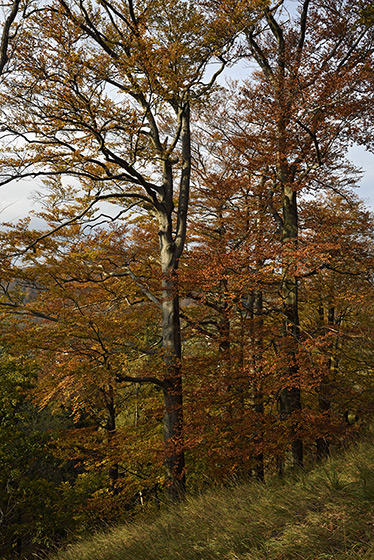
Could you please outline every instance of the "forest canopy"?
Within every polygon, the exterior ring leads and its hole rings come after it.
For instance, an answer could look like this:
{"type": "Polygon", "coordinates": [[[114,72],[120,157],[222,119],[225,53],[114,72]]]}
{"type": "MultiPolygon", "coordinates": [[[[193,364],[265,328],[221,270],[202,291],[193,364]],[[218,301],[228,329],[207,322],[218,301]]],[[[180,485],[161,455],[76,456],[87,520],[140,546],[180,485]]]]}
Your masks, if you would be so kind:
{"type": "Polygon", "coordinates": [[[352,437],[372,421],[374,384],[373,215],[356,194],[361,176],[347,155],[353,144],[373,150],[373,5],[367,0],[234,1],[134,0],[15,0],[4,8],[0,47],[0,186],[28,179],[38,185],[43,227],[36,229],[31,216],[1,227],[0,488],[0,551],[4,558],[21,558],[91,530],[183,499],[186,493],[241,477],[261,480],[328,455],[331,448],[352,437]],[[243,80],[223,80],[239,63],[249,70],[243,80]]]}

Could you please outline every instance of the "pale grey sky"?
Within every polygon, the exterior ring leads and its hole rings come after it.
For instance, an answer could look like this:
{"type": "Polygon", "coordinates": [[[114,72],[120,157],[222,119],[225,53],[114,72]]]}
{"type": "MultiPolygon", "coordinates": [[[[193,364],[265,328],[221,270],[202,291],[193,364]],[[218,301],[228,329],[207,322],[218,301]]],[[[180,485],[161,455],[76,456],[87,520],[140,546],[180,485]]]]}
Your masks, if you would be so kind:
{"type": "Polygon", "coordinates": [[[357,194],[366,202],[367,206],[371,208],[374,212],[374,154],[369,152],[363,146],[355,146],[349,150],[349,159],[357,166],[363,168],[364,174],[360,182],[360,187],[357,191],[357,194]]]}

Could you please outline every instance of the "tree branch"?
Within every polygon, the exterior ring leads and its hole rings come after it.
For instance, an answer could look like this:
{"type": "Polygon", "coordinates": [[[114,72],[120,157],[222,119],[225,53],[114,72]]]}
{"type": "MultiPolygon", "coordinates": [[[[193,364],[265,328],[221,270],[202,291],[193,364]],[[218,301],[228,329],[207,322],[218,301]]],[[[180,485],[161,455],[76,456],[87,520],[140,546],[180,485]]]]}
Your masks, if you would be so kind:
{"type": "Polygon", "coordinates": [[[20,0],[14,0],[9,14],[5,21],[1,37],[0,44],[0,73],[1,75],[8,60],[8,49],[10,33],[10,28],[16,17],[19,9],[20,0]]]}
{"type": "Polygon", "coordinates": [[[155,377],[150,376],[146,376],[136,377],[118,374],[116,374],[116,377],[117,381],[121,382],[138,383],[151,383],[159,386],[163,389],[167,388],[166,387],[166,384],[162,381],[155,377]]]}

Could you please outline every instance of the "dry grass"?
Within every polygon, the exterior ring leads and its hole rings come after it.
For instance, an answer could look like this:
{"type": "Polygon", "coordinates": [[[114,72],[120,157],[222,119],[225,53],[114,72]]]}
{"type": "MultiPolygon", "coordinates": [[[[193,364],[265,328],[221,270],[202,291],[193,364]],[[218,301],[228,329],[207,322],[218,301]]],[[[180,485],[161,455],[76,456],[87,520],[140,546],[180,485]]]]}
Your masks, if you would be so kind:
{"type": "Polygon", "coordinates": [[[300,473],[281,481],[275,480],[265,485],[250,483],[229,488],[212,490],[197,498],[189,499],[184,503],[165,512],[153,521],[141,521],[122,526],[104,534],[100,534],[89,540],[72,545],[57,553],[51,560],[328,560],[374,560],[374,441],[370,439],[357,445],[308,473],[300,473]]]}

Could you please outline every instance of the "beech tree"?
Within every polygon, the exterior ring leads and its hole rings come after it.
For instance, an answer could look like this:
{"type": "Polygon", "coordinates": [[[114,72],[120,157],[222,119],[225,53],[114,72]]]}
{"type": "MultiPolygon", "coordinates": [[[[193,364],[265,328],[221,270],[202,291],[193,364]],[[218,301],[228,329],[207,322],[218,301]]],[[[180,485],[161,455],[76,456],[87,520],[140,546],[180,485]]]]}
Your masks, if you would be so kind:
{"type": "Polygon", "coordinates": [[[174,498],[183,493],[185,484],[183,444],[181,353],[177,268],[185,243],[191,170],[191,106],[206,97],[226,63],[225,56],[238,32],[251,21],[255,3],[245,2],[205,8],[188,2],[161,2],[154,0],[135,4],[130,0],[119,5],[113,2],[82,3],[59,0],[29,12],[17,49],[17,73],[7,82],[9,90],[3,90],[2,99],[6,110],[2,128],[8,147],[2,162],[2,183],[22,177],[54,177],[54,199],[69,197],[69,188],[61,177],[68,176],[78,179],[82,190],[80,211],[71,210],[70,221],[87,215],[93,206],[103,201],[115,202],[120,205],[118,212],[123,213],[134,204],[154,213],[159,223],[160,263],[162,274],[162,294],[160,299],[165,375],[156,381],[144,375],[137,382],[155,382],[162,387],[165,403],[164,435],[170,492],[174,498]],[[219,63],[210,79],[204,79],[210,61],[219,63]],[[13,157],[9,157],[9,140],[12,136],[15,148],[13,157]]]}
{"type": "MultiPolygon", "coordinates": [[[[105,517],[114,520],[119,511],[134,499],[140,491],[144,496],[157,486],[164,486],[160,466],[164,454],[158,441],[162,411],[162,397],[154,387],[141,387],[132,380],[143,376],[146,368],[148,378],[157,383],[162,360],[161,341],[157,317],[159,310],[142,291],[148,283],[145,278],[149,274],[153,289],[160,279],[147,272],[147,262],[137,246],[136,225],[130,229],[118,223],[107,229],[84,234],[76,224],[40,241],[37,252],[31,251],[24,255],[20,264],[13,263],[8,270],[3,266],[3,295],[0,305],[5,315],[1,339],[17,353],[33,355],[40,371],[33,398],[41,408],[48,406],[57,412],[61,409],[71,415],[76,425],[76,429],[69,428],[61,438],[59,448],[64,459],[79,461],[91,477],[95,471],[97,480],[108,489],[92,497],[92,507],[98,514],[103,507],[112,512],[105,517]]],[[[2,245],[9,253],[22,242],[29,243],[30,233],[23,223],[1,234],[2,245]]],[[[143,230],[142,251],[146,251],[146,231],[143,230]]]]}
{"type": "MultiPolygon", "coordinates": [[[[132,279],[139,293],[148,298],[160,315],[163,373],[146,370],[133,375],[116,367],[116,383],[151,383],[162,390],[164,401],[164,438],[167,475],[171,497],[177,500],[185,491],[181,318],[196,332],[213,340],[221,369],[219,415],[224,407],[227,420],[233,419],[233,404],[242,404],[242,424],[266,417],[264,391],[280,407],[276,421],[283,425],[267,448],[283,459],[286,449],[292,446],[292,464],[302,464],[302,434],[306,432],[301,413],[301,389],[311,387],[300,314],[299,290],[302,279],[326,268],[325,252],[315,252],[300,234],[299,201],[303,194],[330,189],[338,191],[351,182],[344,156],[348,146],[357,137],[371,97],[372,30],[351,1],[300,1],[298,17],[289,16],[284,4],[214,2],[195,5],[188,2],[70,2],[54,0],[28,12],[16,47],[15,72],[7,77],[1,92],[3,148],[1,167],[1,184],[23,178],[43,178],[49,187],[49,231],[36,233],[26,228],[13,241],[13,254],[32,251],[41,267],[50,249],[46,239],[67,226],[90,228],[103,221],[129,216],[132,230],[142,218],[150,225],[143,235],[159,242],[158,255],[152,254],[152,281],[144,284],[131,266],[131,258],[121,262],[115,274],[132,279]],[[198,167],[207,152],[216,151],[221,168],[199,171],[208,187],[204,193],[196,180],[197,214],[206,211],[210,219],[195,215],[194,227],[200,227],[201,239],[191,237],[192,249],[186,262],[197,263],[193,279],[203,284],[185,293],[205,305],[205,310],[180,311],[180,265],[186,243],[195,123],[202,122],[211,141],[195,152],[198,167]],[[211,99],[216,79],[228,61],[235,37],[241,33],[243,38],[239,54],[257,65],[247,82],[211,99]],[[219,63],[211,78],[207,78],[211,62],[219,63]],[[110,214],[99,204],[112,203],[110,214]],[[198,263],[207,257],[207,267],[198,263]]],[[[254,449],[258,476],[263,479],[262,440],[254,449]]],[[[115,313],[106,316],[106,333],[115,321],[115,313]]],[[[66,262],[67,281],[74,281],[74,271],[66,262]]],[[[100,290],[83,295],[92,302],[100,290]]],[[[205,351],[205,364],[213,354],[205,351]]],[[[258,440],[264,435],[257,426],[258,440]]],[[[233,443],[240,439],[238,428],[233,443]]]]}
{"type": "MultiPolygon", "coordinates": [[[[236,151],[238,159],[251,168],[261,185],[266,212],[272,215],[281,247],[279,256],[281,269],[280,291],[283,317],[282,334],[277,347],[284,357],[279,362],[283,386],[279,396],[280,416],[288,423],[298,416],[301,406],[302,371],[297,363],[301,340],[298,290],[305,248],[299,243],[298,199],[305,193],[312,194],[327,189],[339,189],[353,183],[344,156],[350,144],[356,139],[372,100],[372,92],[368,87],[371,77],[370,63],[373,50],[372,30],[363,19],[356,3],[337,0],[322,2],[305,0],[299,3],[298,16],[289,15],[283,2],[274,9],[264,7],[262,19],[246,29],[243,50],[247,59],[256,62],[256,68],[235,97],[234,88],[223,109],[210,113],[210,125],[215,124],[212,134],[225,139],[236,151]]],[[[292,438],[292,461],[295,465],[303,463],[302,441],[298,435],[295,421],[295,429],[292,438]]]]}
{"type": "MultiPolygon", "coordinates": [[[[259,479],[264,478],[262,425],[264,420],[263,391],[264,342],[269,324],[264,327],[263,293],[273,291],[279,282],[274,276],[271,261],[274,257],[276,237],[273,230],[271,216],[266,214],[262,199],[262,184],[254,172],[256,166],[249,155],[246,161],[231,144],[231,119],[222,109],[226,104],[225,93],[214,98],[219,114],[222,136],[215,130],[210,137],[208,124],[201,140],[199,182],[193,193],[192,218],[194,231],[183,272],[189,297],[197,303],[184,311],[190,327],[205,348],[208,361],[206,378],[195,382],[202,398],[211,399],[213,406],[209,413],[218,416],[212,427],[215,432],[204,445],[208,449],[212,448],[211,456],[217,455],[216,463],[220,465],[220,474],[227,475],[229,468],[241,473],[255,472],[259,479]],[[208,371],[215,363],[214,372],[208,371]]],[[[207,123],[215,123],[214,110],[208,113],[207,123]]],[[[266,388],[267,398],[272,392],[269,376],[266,388]]],[[[192,417],[204,423],[197,409],[192,417]]]]}
{"type": "Polygon", "coordinates": [[[301,208],[301,239],[307,238],[324,255],[323,264],[301,279],[302,289],[301,311],[303,328],[307,335],[316,339],[316,346],[325,359],[321,364],[321,381],[317,388],[318,406],[322,414],[321,419],[325,426],[325,437],[317,438],[317,451],[320,456],[327,455],[334,430],[329,427],[329,421],[346,420],[348,414],[359,415],[362,421],[370,411],[372,400],[372,345],[367,333],[370,324],[372,284],[371,280],[373,257],[373,216],[353,193],[346,192],[344,197],[335,195],[302,202],[301,208]]]}

